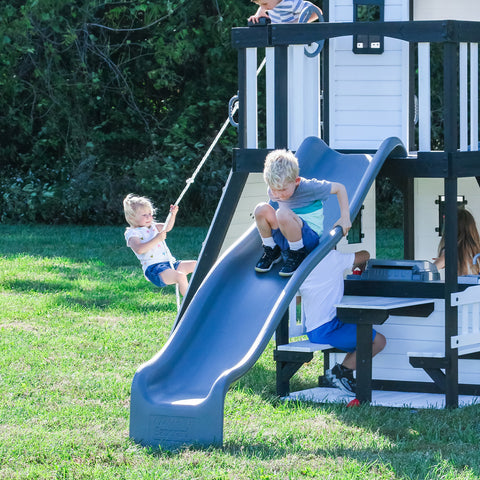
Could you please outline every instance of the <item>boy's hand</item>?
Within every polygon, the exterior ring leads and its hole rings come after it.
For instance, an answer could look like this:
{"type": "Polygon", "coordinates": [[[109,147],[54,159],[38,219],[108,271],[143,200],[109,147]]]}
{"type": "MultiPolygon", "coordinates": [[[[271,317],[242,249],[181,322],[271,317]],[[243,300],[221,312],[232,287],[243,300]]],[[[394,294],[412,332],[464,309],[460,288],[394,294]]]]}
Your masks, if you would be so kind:
{"type": "Polygon", "coordinates": [[[264,17],[269,18],[267,14],[266,15],[266,10],[261,6],[260,6],[255,15],[253,15],[248,18],[248,22],[254,23],[255,24],[259,22],[259,18],[264,17]]]}
{"type": "Polygon", "coordinates": [[[348,217],[340,217],[340,218],[334,225],[334,227],[337,226],[337,225],[342,227],[343,235],[344,236],[346,236],[351,228],[352,224],[350,218],[348,217]]]}

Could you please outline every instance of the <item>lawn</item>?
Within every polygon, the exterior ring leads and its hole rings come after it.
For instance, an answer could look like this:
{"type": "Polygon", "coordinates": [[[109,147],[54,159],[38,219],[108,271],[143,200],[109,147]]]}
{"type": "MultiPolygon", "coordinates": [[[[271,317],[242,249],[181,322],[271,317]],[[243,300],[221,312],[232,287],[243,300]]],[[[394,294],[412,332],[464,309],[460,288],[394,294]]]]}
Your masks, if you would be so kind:
{"type": "MultiPolygon", "coordinates": [[[[480,479],[480,433],[478,405],[451,411],[396,409],[373,407],[347,408],[341,405],[318,405],[306,403],[284,403],[275,397],[275,368],[272,356],[273,342],[253,368],[231,388],[225,399],[224,448],[193,449],[188,447],[178,452],[153,452],[133,444],[128,436],[130,385],[137,367],[152,357],[167,340],[176,313],[174,287],[160,291],[145,281],[135,256],[124,246],[122,227],[1,226],[0,273],[0,392],[0,479],[304,479],[480,479]]],[[[178,258],[196,258],[206,232],[206,228],[175,228],[168,237],[169,246],[178,258]]],[[[301,369],[292,382],[293,389],[314,386],[323,360],[320,356],[301,369]]]]}

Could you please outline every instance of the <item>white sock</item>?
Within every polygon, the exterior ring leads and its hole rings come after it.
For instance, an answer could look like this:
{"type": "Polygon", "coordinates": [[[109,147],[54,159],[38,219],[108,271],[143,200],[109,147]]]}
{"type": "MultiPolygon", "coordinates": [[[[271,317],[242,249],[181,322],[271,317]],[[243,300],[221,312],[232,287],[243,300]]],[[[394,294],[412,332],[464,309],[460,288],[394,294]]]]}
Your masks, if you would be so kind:
{"type": "Polygon", "coordinates": [[[274,240],[273,237],[269,237],[265,238],[262,237],[262,242],[264,246],[268,246],[269,247],[274,248],[275,246],[276,245],[274,240]]]}
{"type": "Polygon", "coordinates": [[[298,240],[300,241],[292,242],[288,242],[290,250],[298,250],[302,248],[304,246],[303,239],[298,240]]]}

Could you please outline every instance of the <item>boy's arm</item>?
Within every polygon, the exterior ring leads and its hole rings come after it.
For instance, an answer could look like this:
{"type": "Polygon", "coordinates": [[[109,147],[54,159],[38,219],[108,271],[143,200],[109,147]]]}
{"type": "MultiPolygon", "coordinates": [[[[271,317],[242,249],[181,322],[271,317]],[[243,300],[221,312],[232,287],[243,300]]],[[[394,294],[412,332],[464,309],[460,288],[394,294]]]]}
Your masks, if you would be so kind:
{"type": "Polygon", "coordinates": [[[266,10],[263,6],[259,6],[255,15],[253,15],[248,18],[248,22],[258,23],[260,17],[267,17],[268,19],[268,15],[266,14],[266,10]]]}
{"type": "Polygon", "coordinates": [[[360,250],[362,251],[355,252],[355,254],[353,268],[359,268],[363,271],[365,270],[366,264],[369,259],[370,259],[370,255],[368,251],[364,250],[360,250]]]}
{"type": "Polygon", "coordinates": [[[308,20],[308,23],[314,22],[315,20],[319,19],[318,13],[321,15],[323,15],[323,11],[316,5],[309,1],[308,1],[304,3],[309,4],[319,12],[313,12],[308,20]]]}
{"type": "Polygon", "coordinates": [[[343,234],[345,237],[348,233],[352,225],[351,222],[349,208],[348,195],[344,185],[340,183],[336,182],[331,182],[331,194],[336,194],[338,201],[340,209],[340,219],[336,222],[334,226],[342,226],[343,234]]]}

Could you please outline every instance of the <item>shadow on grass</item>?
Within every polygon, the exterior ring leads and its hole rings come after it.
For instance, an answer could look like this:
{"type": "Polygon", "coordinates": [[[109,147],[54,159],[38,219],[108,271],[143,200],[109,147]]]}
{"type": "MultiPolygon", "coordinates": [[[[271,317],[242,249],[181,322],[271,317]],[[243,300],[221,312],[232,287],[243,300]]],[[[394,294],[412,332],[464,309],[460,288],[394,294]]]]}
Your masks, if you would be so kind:
{"type": "MultiPolygon", "coordinates": [[[[3,289],[13,293],[24,294],[36,293],[49,296],[49,304],[71,308],[77,306],[91,309],[103,309],[117,308],[127,313],[133,313],[156,312],[160,313],[171,312],[176,313],[175,297],[171,295],[175,290],[171,288],[161,289],[149,284],[144,278],[131,278],[127,281],[123,279],[120,271],[114,274],[113,279],[107,280],[98,277],[103,273],[101,267],[92,267],[86,271],[84,267],[78,267],[78,278],[70,272],[70,278],[60,281],[53,278],[49,280],[42,280],[15,278],[7,278],[2,283],[3,289]]],[[[72,273],[76,269],[70,268],[72,273]]]]}
{"type": "Polygon", "coordinates": [[[223,451],[233,456],[274,461],[298,455],[305,459],[320,458],[338,459],[343,463],[348,459],[359,464],[364,476],[358,477],[337,477],[341,478],[391,478],[385,471],[394,472],[394,478],[418,479],[422,478],[431,479],[480,478],[480,458],[477,453],[477,446],[480,439],[480,430],[475,420],[480,412],[480,406],[464,407],[471,412],[447,411],[418,411],[406,408],[400,409],[364,406],[352,408],[337,404],[315,404],[308,402],[289,402],[284,404],[279,400],[274,399],[272,405],[282,403],[282,409],[294,416],[298,414],[298,410],[310,409],[334,418],[344,427],[338,427],[337,432],[351,426],[352,431],[346,430],[344,435],[351,435],[358,438],[355,447],[349,447],[347,437],[338,443],[328,442],[328,446],[316,448],[310,434],[310,440],[302,442],[301,433],[288,431],[283,434],[279,426],[279,434],[270,435],[266,432],[264,441],[229,441],[224,444],[223,451]],[[377,477],[378,470],[384,473],[377,477]]]}
{"type": "MultiPolygon", "coordinates": [[[[480,404],[453,410],[445,410],[377,407],[367,405],[351,408],[343,404],[321,404],[310,402],[295,401],[283,402],[275,393],[275,384],[276,376],[274,367],[270,368],[257,363],[246,375],[236,382],[233,388],[244,389],[260,396],[262,400],[275,408],[281,408],[285,415],[297,415],[300,408],[302,415],[309,409],[322,415],[333,416],[339,424],[352,430],[352,434],[358,436],[361,442],[362,434],[371,439],[369,444],[359,444],[358,448],[346,448],[344,443],[326,448],[311,448],[300,446],[298,433],[289,438],[287,433],[282,439],[281,428],[275,442],[271,442],[267,435],[265,442],[256,442],[247,444],[243,441],[230,441],[225,443],[223,449],[231,455],[274,460],[298,454],[300,448],[303,456],[315,456],[335,458],[344,457],[360,463],[374,476],[377,467],[393,470],[396,478],[457,478],[466,468],[475,477],[465,476],[461,478],[480,478],[480,458],[477,454],[477,446],[480,441],[480,431],[477,420],[480,413],[480,404]]],[[[301,379],[294,379],[295,391],[316,386],[301,379]]]]}

